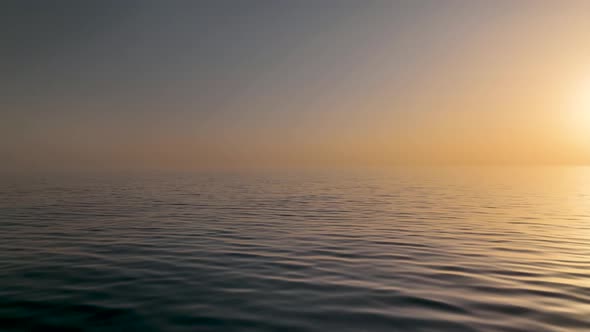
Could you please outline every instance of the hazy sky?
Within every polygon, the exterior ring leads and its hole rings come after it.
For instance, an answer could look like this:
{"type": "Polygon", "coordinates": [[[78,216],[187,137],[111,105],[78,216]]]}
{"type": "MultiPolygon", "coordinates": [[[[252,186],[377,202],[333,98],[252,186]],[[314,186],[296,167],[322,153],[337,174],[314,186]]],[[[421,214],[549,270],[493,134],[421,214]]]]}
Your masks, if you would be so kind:
{"type": "Polygon", "coordinates": [[[182,169],[250,167],[395,165],[413,163],[590,163],[590,1],[495,0],[369,1],[323,0],[148,1],[17,0],[0,2],[0,154],[2,169],[182,169]]]}

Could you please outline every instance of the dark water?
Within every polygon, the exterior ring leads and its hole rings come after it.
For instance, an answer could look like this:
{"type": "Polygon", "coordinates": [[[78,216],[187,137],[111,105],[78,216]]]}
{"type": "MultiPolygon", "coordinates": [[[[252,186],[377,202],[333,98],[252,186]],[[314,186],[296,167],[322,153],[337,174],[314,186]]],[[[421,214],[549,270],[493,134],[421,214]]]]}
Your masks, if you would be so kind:
{"type": "Polygon", "coordinates": [[[400,169],[391,171],[216,174],[127,174],[17,177],[3,178],[0,193],[0,331],[502,331],[590,331],[590,168],[465,169],[400,169]]]}

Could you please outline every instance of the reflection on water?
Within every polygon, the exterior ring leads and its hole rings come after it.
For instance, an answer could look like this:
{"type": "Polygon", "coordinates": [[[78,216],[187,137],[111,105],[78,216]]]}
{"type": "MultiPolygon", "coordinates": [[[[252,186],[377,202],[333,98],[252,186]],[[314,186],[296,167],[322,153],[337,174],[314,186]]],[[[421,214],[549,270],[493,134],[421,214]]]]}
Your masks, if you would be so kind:
{"type": "Polygon", "coordinates": [[[501,169],[443,168],[386,171],[219,174],[78,175],[4,178],[0,190],[0,331],[51,330],[136,331],[590,331],[590,168],[505,168],[501,169]]]}

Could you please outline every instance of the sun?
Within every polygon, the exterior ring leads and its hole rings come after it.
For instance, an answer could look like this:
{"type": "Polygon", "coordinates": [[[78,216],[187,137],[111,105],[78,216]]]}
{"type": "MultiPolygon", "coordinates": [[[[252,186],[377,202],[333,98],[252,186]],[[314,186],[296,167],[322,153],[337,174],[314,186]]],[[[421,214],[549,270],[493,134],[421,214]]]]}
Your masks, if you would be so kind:
{"type": "Polygon", "coordinates": [[[569,114],[570,114],[571,134],[581,143],[590,145],[590,75],[575,86],[573,93],[569,114]]]}

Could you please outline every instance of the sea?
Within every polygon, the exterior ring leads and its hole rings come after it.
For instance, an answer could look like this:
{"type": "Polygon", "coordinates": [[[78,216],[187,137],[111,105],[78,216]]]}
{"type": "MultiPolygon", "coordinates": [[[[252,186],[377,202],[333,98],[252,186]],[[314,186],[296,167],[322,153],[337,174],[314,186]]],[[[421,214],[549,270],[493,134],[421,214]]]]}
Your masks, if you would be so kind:
{"type": "Polygon", "coordinates": [[[474,167],[401,167],[386,169],[157,172],[101,172],[3,175],[0,184],[0,331],[383,331],[590,332],[590,167],[474,167]]]}

